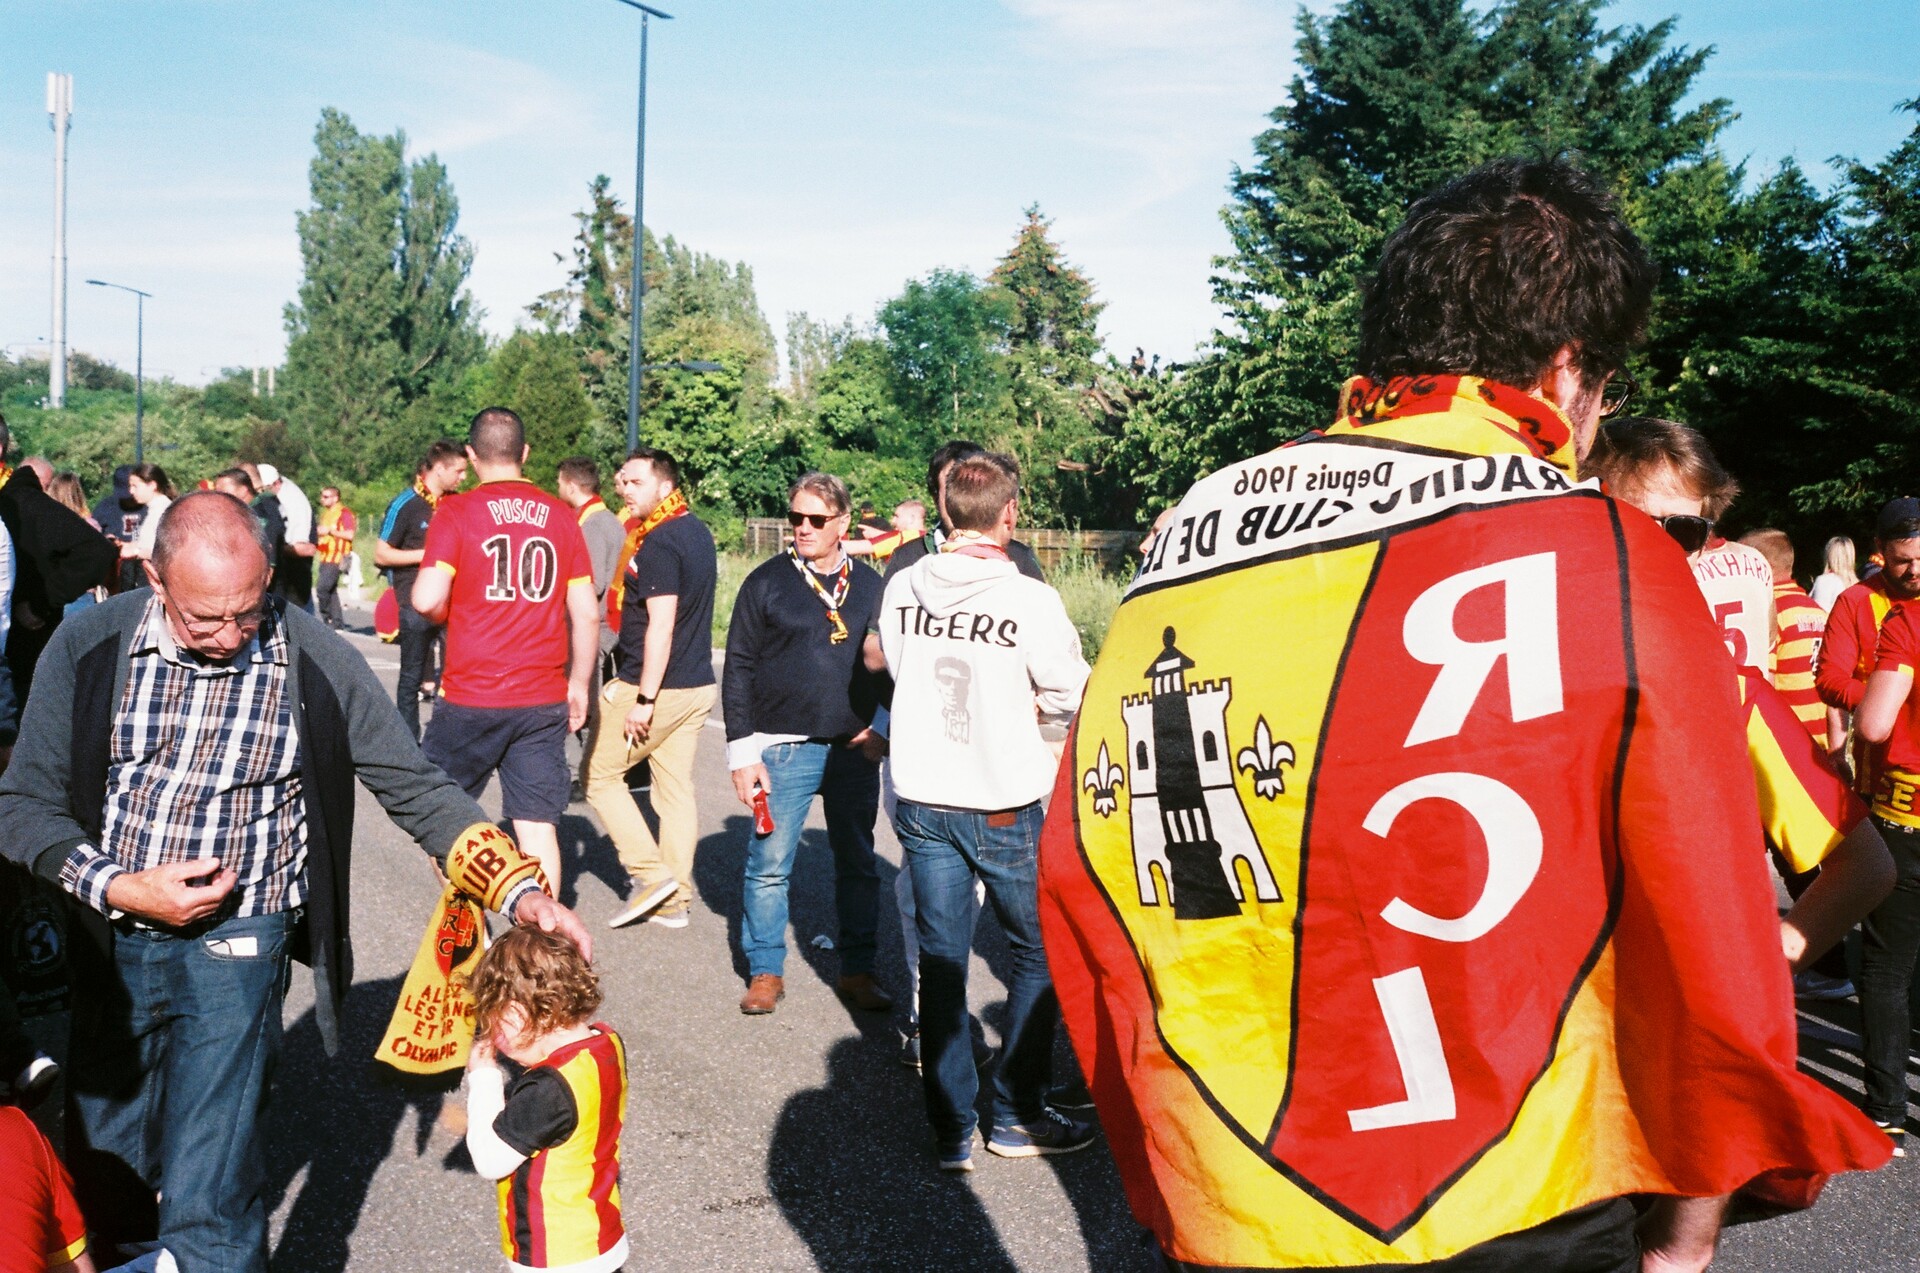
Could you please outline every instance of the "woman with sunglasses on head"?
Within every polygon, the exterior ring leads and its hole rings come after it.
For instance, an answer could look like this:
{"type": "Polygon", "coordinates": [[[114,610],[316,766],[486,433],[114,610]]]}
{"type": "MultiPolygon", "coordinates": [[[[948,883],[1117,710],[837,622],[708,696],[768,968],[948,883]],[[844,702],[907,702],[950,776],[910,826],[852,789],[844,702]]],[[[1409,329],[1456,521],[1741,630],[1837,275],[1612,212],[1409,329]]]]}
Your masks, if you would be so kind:
{"type": "Polygon", "coordinates": [[[1699,432],[1672,421],[1641,417],[1627,417],[1605,422],[1583,472],[1601,477],[1611,494],[1654,517],[1687,554],[1690,566],[1737,665],[1753,669],[1771,683],[1771,653],[1777,628],[1771,566],[1759,550],[1718,536],[1715,524],[1739,493],[1738,482],[1721,466],[1699,432]]]}

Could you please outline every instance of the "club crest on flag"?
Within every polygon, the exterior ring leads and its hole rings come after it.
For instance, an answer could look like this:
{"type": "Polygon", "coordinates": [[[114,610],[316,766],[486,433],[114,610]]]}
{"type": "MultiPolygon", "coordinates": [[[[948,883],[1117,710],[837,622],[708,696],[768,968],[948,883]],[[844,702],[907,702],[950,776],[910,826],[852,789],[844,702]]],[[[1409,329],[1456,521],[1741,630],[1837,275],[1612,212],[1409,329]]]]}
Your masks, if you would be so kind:
{"type": "MultiPolygon", "coordinates": [[[[1283,900],[1236,790],[1225,714],[1232,695],[1231,678],[1188,684],[1186,674],[1196,664],[1176,647],[1173,626],[1163,631],[1163,647],[1145,672],[1151,691],[1123,697],[1121,709],[1126,731],[1125,755],[1133,767],[1129,821],[1136,885],[1141,906],[1170,904],[1177,919],[1212,919],[1238,914],[1249,893],[1261,903],[1283,900]]],[[[1264,715],[1257,726],[1257,746],[1240,749],[1247,768],[1259,774],[1256,790],[1267,800],[1279,795],[1278,765],[1293,763],[1293,749],[1287,743],[1273,744],[1264,715]]],[[[1095,793],[1096,811],[1108,817],[1118,805],[1114,793],[1127,779],[1125,770],[1111,763],[1104,739],[1095,765],[1082,784],[1095,793]]]]}

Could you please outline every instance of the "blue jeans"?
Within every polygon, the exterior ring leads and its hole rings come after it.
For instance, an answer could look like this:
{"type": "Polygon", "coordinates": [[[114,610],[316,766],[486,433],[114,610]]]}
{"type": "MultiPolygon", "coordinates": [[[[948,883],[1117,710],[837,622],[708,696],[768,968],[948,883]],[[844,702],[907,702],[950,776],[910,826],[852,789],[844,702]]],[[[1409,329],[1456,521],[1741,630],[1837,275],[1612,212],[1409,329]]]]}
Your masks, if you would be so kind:
{"type": "Polygon", "coordinates": [[[930,1120],[942,1149],[967,1141],[974,1128],[978,1080],[968,1023],[967,972],[973,941],[976,878],[985,884],[988,901],[1007,934],[1012,957],[1004,1043],[994,1077],[993,1128],[1042,1118],[1059,1011],[1042,943],[1037,905],[1037,848],[1044,815],[1039,801],[1014,811],[993,814],[921,805],[903,798],[898,803],[896,829],[912,879],[920,954],[920,1029],[923,1085],[930,1120]]]}
{"type": "Polygon", "coordinates": [[[878,765],[841,744],[809,741],[771,745],[762,756],[770,778],[769,806],[775,825],[772,833],[762,838],[749,828],[744,882],[742,942],[751,975],[783,975],[788,921],[788,881],[806,816],[816,793],[822,799],[835,869],[835,893],[842,975],[870,974],[874,966],[879,888],[873,834],[879,799],[878,765]]]}
{"type": "Polygon", "coordinates": [[[148,1236],[112,1230],[126,1215],[104,1198],[132,1184],[159,1191],[159,1238],[186,1273],[265,1273],[267,1266],[266,1166],[261,1123],[280,1046],[290,938],[296,914],[283,913],[226,920],[190,936],[142,929],[122,930],[114,944],[115,987],[86,987],[76,1005],[69,1081],[79,1125],[73,1132],[73,1164],[83,1196],[93,1196],[88,1219],[111,1240],[148,1236]]]}

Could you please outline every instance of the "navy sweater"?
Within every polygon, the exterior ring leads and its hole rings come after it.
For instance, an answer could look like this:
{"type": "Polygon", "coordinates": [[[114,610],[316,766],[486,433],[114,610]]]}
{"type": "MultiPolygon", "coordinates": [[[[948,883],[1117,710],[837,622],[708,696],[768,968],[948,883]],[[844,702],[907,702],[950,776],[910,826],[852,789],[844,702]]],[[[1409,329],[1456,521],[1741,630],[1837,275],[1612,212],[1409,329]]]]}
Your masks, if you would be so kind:
{"type": "Polygon", "coordinates": [[[854,561],[848,594],[839,612],[848,638],[833,644],[827,609],[784,552],[758,565],[740,586],[729,625],[721,699],[729,742],[757,733],[788,734],[820,739],[846,739],[870,725],[880,700],[880,678],[866,671],[861,658],[864,638],[877,619],[883,592],[881,577],[864,564],[854,561]]]}

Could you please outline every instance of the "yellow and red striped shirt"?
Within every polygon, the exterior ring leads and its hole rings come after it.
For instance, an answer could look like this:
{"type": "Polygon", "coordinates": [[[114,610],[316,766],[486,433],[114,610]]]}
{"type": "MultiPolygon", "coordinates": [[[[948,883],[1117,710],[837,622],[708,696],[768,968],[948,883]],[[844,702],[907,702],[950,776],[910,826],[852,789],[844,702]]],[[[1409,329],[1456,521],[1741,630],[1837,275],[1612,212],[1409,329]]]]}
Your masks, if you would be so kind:
{"type": "Polygon", "coordinates": [[[323,507],[319,512],[317,526],[317,560],[323,564],[342,564],[353,550],[353,534],[357,528],[357,521],[352,511],[343,504],[337,504],[331,507],[323,507]]]}
{"type": "Polygon", "coordinates": [[[1791,580],[1776,583],[1773,589],[1778,626],[1773,653],[1773,682],[1808,732],[1823,749],[1827,746],[1826,709],[1816,687],[1815,670],[1826,626],[1827,614],[1791,580]]]}
{"type": "Polygon", "coordinates": [[[509,1146],[530,1156],[512,1174],[498,1181],[502,1249],[513,1269],[617,1268],[625,1260],[626,1244],[619,1190],[620,1144],[627,1094],[624,1043],[607,1025],[595,1023],[592,1037],[559,1049],[515,1083],[495,1129],[509,1146]]]}

